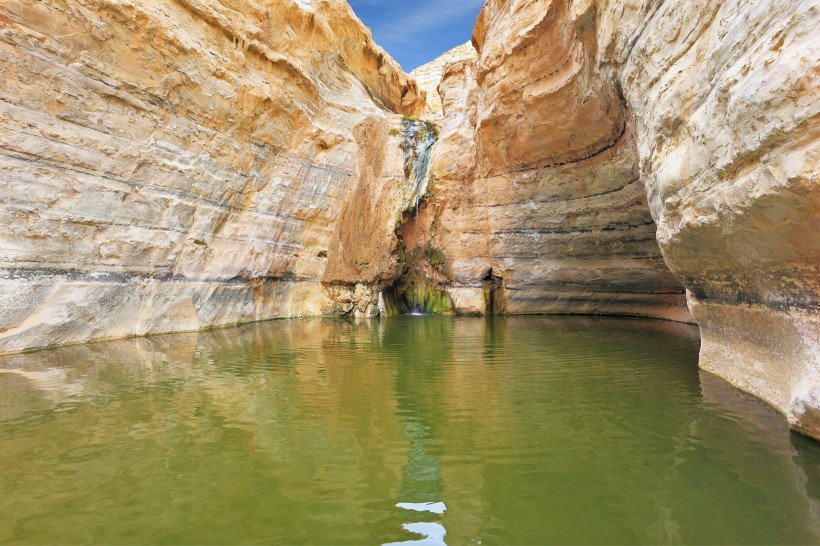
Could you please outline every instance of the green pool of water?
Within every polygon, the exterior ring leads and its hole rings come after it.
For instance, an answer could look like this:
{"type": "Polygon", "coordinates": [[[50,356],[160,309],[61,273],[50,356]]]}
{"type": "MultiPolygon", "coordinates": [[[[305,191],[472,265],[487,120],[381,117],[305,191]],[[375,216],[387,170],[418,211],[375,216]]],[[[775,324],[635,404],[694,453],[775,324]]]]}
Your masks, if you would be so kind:
{"type": "Polygon", "coordinates": [[[768,407],[697,369],[698,336],[694,327],[664,322],[604,318],[526,317],[503,319],[404,317],[361,324],[322,319],[273,322],[210,332],[100,343],[0,358],[0,543],[213,544],[275,543],[375,544],[423,541],[428,544],[660,543],[717,544],[820,543],[820,445],[789,432],[784,419],[768,407]]]}

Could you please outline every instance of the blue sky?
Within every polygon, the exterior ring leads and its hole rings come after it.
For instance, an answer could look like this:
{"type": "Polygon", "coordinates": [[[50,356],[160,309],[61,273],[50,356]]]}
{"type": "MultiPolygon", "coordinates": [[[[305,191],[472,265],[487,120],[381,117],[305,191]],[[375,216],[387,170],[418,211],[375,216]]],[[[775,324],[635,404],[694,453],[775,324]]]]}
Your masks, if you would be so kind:
{"type": "Polygon", "coordinates": [[[446,51],[470,40],[475,22],[484,0],[348,0],[358,17],[372,30],[374,40],[401,64],[402,68],[407,72],[434,59],[446,51]]]}

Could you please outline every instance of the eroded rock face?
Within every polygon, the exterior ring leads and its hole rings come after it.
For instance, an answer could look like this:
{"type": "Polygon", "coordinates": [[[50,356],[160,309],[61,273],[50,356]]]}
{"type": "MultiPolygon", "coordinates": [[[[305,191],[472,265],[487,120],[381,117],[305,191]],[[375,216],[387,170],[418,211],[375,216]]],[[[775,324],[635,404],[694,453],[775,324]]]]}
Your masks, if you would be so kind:
{"type": "Polygon", "coordinates": [[[434,60],[413,70],[410,75],[417,83],[420,89],[426,93],[426,102],[423,114],[425,118],[440,118],[443,114],[443,107],[442,98],[438,91],[438,87],[443,77],[444,68],[449,64],[467,60],[474,60],[478,54],[470,41],[446,52],[434,60]]]}
{"type": "Polygon", "coordinates": [[[390,282],[395,274],[395,261],[393,254],[396,244],[394,233],[402,205],[405,189],[405,177],[402,169],[401,120],[392,120],[387,124],[383,118],[369,117],[353,127],[353,134],[358,144],[358,164],[360,168],[355,177],[355,183],[343,198],[338,228],[329,242],[329,263],[323,274],[323,281],[328,284],[351,285],[358,283],[377,285],[390,282]]]}
{"type": "Polygon", "coordinates": [[[431,169],[435,198],[429,209],[432,243],[447,256],[457,307],[464,312],[484,312],[487,308],[487,285],[494,278],[503,280],[507,313],[608,313],[658,317],[689,321],[683,288],[666,267],[655,238],[655,229],[640,176],[634,131],[617,88],[596,71],[590,37],[571,23],[566,2],[490,2],[480,14],[473,40],[479,51],[478,59],[447,64],[439,89],[445,105],[441,143],[437,146],[431,169]]]}
{"type": "Polygon", "coordinates": [[[797,429],[817,437],[817,391],[820,379],[820,198],[816,178],[820,130],[817,97],[820,50],[815,34],[820,20],[817,3],[794,0],[761,3],[558,0],[488,0],[473,33],[479,62],[450,65],[440,86],[447,114],[433,169],[437,200],[429,225],[444,225],[430,237],[447,254],[461,309],[483,309],[477,281],[490,272],[504,278],[510,311],[615,312],[683,319],[678,286],[686,287],[689,307],[702,332],[701,366],[778,407],[797,429]],[[448,99],[459,107],[447,111],[448,99]]]}
{"type": "Polygon", "coordinates": [[[363,172],[374,169],[354,128],[370,119],[383,120],[393,113],[419,114],[423,106],[416,84],[379,48],[343,0],[321,1],[268,0],[253,2],[205,0],[123,2],[112,0],[8,1],[0,7],[0,127],[0,352],[107,337],[196,329],[212,325],[323,312],[333,306],[333,294],[321,284],[328,262],[329,245],[337,233],[340,211],[363,172]]]}
{"type": "Polygon", "coordinates": [[[781,0],[766,3],[692,2],[589,2],[576,11],[599,14],[597,65],[614,66],[636,124],[642,177],[658,227],[658,239],[669,267],[689,290],[689,306],[703,333],[700,365],[781,409],[796,427],[819,438],[817,395],[820,381],[820,193],[816,179],[820,138],[820,44],[817,40],[820,6],[815,2],[781,0]]]}

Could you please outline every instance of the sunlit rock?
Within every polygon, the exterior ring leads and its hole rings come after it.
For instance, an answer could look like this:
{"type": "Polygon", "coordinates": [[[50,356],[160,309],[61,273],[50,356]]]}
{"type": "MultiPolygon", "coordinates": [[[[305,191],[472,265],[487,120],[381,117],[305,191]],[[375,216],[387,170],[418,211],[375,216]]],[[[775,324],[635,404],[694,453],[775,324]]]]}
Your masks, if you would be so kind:
{"type": "Polygon", "coordinates": [[[688,305],[702,332],[701,366],[774,405],[801,431],[818,437],[815,390],[820,383],[820,196],[815,178],[818,161],[818,44],[815,36],[820,17],[816,4],[795,0],[742,4],[703,2],[489,0],[480,14],[472,40],[479,52],[478,63],[453,63],[440,85],[447,115],[431,171],[441,202],[431,212],[443,229],[430,235],[448,257],[456,299],[463,310],[482,310],[478,281],[497,276],[503,278],[510,311],[627,313],[687,320],[680,285],[687,289],[688,305]],[[448,95],[458,106],[447,111],[448,95]]]}
{"type": "Polygon", "coordinates": [[[11,0],[0,7],[0,98],[0,352],[101,338],[196,329],[219,324],[320,313],[332,306],[331,295],[320,282],[328,266],[328,251],[347,197],[359,182],[363,144],[352,129],[365,120],[419,114],[424,105],[417,86],[373,40],[345,2],[273,0],[234,3],[215,0],[115,2],[101,0],[48,3],[11,0]]]}

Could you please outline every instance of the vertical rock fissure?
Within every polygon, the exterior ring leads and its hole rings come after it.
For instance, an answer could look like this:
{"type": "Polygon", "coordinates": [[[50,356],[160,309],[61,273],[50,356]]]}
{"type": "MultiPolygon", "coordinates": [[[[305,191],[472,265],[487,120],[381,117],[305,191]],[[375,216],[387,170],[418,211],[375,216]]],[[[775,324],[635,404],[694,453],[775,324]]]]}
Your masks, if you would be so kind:
{"type": "Polygon", "coordinates": [[[483,287],[485,306],[485,314],[489,316],[506,314],[506,303],[504,283],[504,278],[493,274],[493,270],[491,267],[488,273],[483,280],[483,287]]]}

